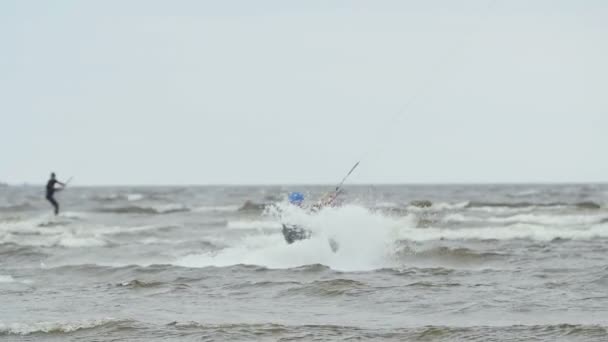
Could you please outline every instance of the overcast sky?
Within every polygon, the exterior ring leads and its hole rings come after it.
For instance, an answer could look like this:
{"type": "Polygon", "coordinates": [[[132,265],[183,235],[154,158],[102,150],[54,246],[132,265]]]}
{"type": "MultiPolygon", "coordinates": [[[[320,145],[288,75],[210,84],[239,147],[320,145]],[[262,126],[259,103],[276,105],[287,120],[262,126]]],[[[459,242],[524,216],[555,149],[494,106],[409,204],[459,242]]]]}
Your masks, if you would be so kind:
{"type": "Polygon", "coordinates": [[[329,0],[155,1],[148,0],[50,1],[5,0],[0,2],[0,181],[44,183],[52,170],[62,179],[73,176],[78,184],[176,184],[337,183],[358,159],[362,163],[349,181],[362,183],[543,182],[608,182],[608,4],[604,1],[515,0],[477,1],[333,1],[329,0]]]}

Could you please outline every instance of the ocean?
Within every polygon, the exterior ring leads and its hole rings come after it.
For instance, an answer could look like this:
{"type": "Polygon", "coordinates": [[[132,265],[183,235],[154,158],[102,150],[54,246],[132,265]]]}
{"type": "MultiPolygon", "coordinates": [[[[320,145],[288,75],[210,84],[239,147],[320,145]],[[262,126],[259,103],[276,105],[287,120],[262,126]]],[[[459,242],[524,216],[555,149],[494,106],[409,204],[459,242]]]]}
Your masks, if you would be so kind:
{"type": "Polygon", "coordinates": [[[506,341],[608,341],[608,188],[607,184],[525,185],[347,185],[338,205],[313,212],[286,204],[289,191],[305,192],[309,205],[332,187],[314,186],[70,187],[56,195],[62,209],[60,216],[53,216],[50,204],[44,200],[44,186],[12,186],[0,188],[0,341],[506,341]],[[311,238],[287,245],[280,230],[284,221],[295,222],[311,230],[311,238]],[[338,247],[334,252],[328,241],[335,241],[338,247]]]}

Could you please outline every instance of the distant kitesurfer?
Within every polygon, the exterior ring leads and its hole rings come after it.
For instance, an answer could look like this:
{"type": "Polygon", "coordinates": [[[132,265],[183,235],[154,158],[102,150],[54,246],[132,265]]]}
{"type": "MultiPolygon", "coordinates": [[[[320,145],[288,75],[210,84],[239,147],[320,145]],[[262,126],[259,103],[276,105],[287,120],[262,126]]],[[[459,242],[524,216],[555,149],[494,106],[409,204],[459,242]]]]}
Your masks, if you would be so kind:
{"type": "Polygon", "coordinates": [[[46,198],[53,206],[55,215],[58,215],[59,211],[59,205],[56,201],[53,196],[54,196],[55,191],[59,191],[63,189],[65,187],[65,183],[59,182],[60,181],[56,180],[56,176],[55,173],[51,173],[50,179],[47,183],[46,188],[46,198]],[[61,188],[55,188],[55,184],[58,184],[62,186],[61,188]]]}

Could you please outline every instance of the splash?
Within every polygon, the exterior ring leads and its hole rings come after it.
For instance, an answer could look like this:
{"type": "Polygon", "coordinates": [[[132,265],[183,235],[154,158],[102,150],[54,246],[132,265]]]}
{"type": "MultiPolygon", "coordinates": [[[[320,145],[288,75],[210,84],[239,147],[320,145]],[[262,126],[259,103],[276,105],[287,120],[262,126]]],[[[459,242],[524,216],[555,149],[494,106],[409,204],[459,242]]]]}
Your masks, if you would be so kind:
{"type": "Polygon", "coordinates": [[[273,210],[269,210],[265,215],[270,218],[274,218],[276,224],[280,224],[279,219],[307,227],[313,232],[310,239],[299,241],[290,245],[286,244],[278,228],[276,232],[245,236],[228,247],[214,254],[210,253],[189,255],[176,261],[176,265],[192,267],[216,266],[220,267],[241,264],[259,265],[271,268],[290,268],[313,264],[323,264],[337,270],[353,271],[358,270],[369,270],[391,266],[393,262],[394,243],[399,236],[398,232],[401,227],[414,225],[410,217],[392,217],[358,206],[351,205],[338,208],[326,208],[316,213],[311,213],[296,207],[280,204],[273,210]],[[334,253],[329,242],[334,241],[339,247],[334,253]]]}

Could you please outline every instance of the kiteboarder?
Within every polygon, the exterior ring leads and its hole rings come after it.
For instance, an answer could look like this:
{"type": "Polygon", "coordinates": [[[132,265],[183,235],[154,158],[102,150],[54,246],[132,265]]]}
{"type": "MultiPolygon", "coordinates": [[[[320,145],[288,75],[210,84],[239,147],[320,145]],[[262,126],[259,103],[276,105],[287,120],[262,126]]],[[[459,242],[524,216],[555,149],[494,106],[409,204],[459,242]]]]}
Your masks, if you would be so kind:
{"type": "Polygon", "coordinates": [[[53,206],[55,215],[58,215],[59,211],[59,205],[55,199],[54,200],[54,195],[55,191],[59,191],[63,189],[66,185],[66,184],[56,180],[56,176],[54,172],[52,172],[49,181],[47,182],[46,189],[46,198],[53,206]],[[57,188],[56,189],[55,184],[57,184],[61,185],[61,188],[57,188]]]}

